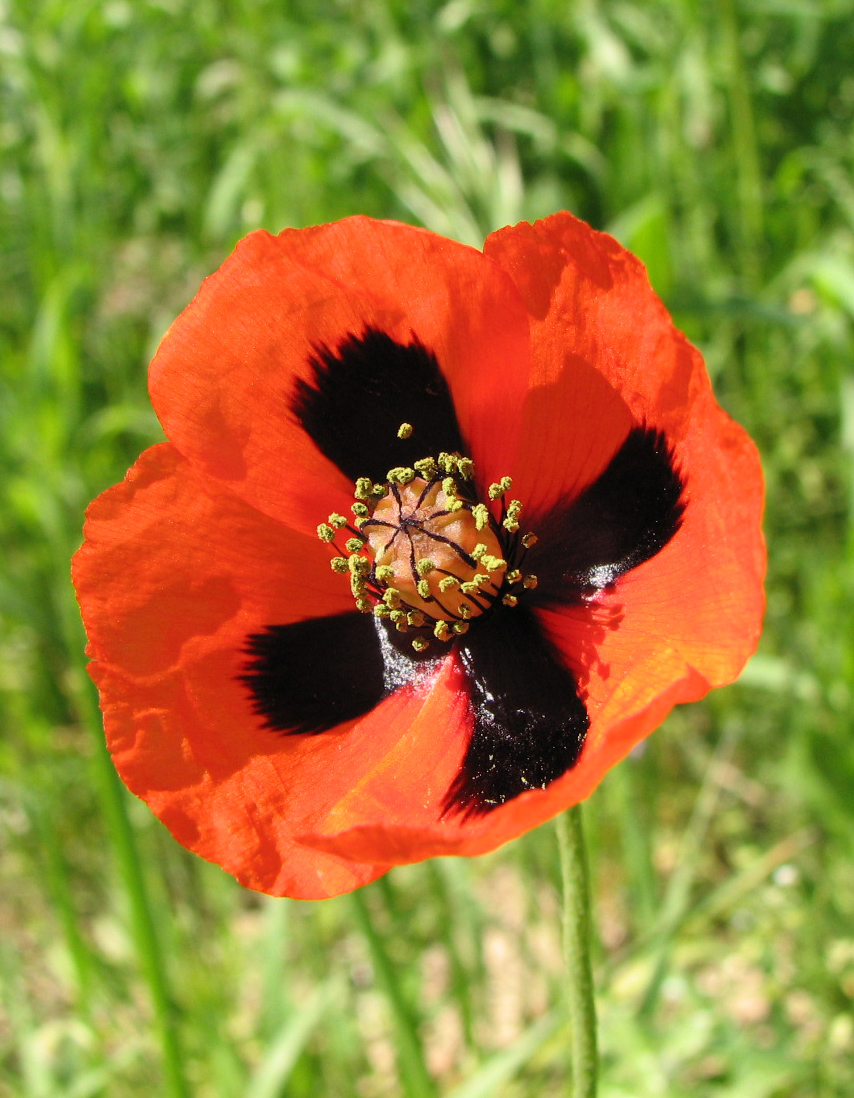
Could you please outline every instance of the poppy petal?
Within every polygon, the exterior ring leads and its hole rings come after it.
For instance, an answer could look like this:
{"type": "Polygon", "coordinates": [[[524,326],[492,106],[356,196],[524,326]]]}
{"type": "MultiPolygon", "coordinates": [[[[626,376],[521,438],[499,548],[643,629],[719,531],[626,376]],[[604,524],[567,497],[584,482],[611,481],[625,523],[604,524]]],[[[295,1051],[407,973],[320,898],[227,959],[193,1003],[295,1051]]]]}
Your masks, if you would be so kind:
{"type": "Polygon", "coordinates": [[[642,426],[664,432],[679,464],[685,464],[681,448],[687,434],[696,432],[699,415],[712,405],[720,418],[727,418],[715,405],[701,356],[674,327],[668,313],[651,288],[643,264],[611,238],[563,212],[540,222],[500,230],[487,239],[483,251],[512,274],[529,311],[533,360],[530,393],[523,411],[523,429],[519,451],[513,464],[514,492],[525,502],[527,521],[532,524],[562,501],[577,495],[605,469],[633,427],[642,426]]]}
{"type": "Polygon", "coordinates": [[[578,601],[615,582],[622,575],[659,552],[680,528],[684,508],[682,483],[665,436],[651,428],[633,428],[604,471],[569,506],[554,509],[539,529],[539,541],[525,561],[538,578],[537,601],[542,603],[578,601]]]}
{"type": "MultiPolygon", "coordinates": [[[[294,839],[296,834],[322,824],[325,816],[394,750],[425,704],[430,683],[394,692],[360,722],[347,722],[321,736],[278,736],[253,715],[250,695],[243,682],[246,635],[261,632],[270,618],[284,622],[315,612],[334,616],[353,603],[313,541],[258,513],[227,490],[199,475],[168,443],[145,452],[123,482],[103,494],[88,508],[85,545],[74,558],[73,574],[89,639],[90,670],[100,693],[108,744],[119,772],[130,789],[145,800],[184,846],[223,866],[249,888],[312,899],[348,891],[385,872],[387,865],[374,858],[363,863],[309,850],[294,839]]],[[[448,756],[447,767],[458,765],[458,754],[448,756]]]]}
{"type": "Polygon", "coordinates": [[[473,719],[472,735],[460,771],[446,796],[446,812],[473,816],[492,811],[529,789],[545,788],[574,765],[583,746],[589,719],[573,678],[546,641],[534,616],[520,608],[509,610],[495,608],[486,620],[478,621],[460,643],[460,661],[468,679],[473,719]]]}
{"type": "MultiPolygon", "coordinates": [[[[526,311],[510,276],[476,250],[407,226],[359,217],[309,230],[288,230],[276,237],[259,231],[246,238],[170,328],[150,366],[151,400],[170,440],[185,457],[264,512],[304,532],[311,532],[330,510],[344,511],[352,500],[352,485],[308,435],[292,408],[299,381],[314,388],[316,363],[369,331],[382,333],[401,348],[421,346],[436,360],[450,390],[461,435],[486,484],[504,474],[520,428],[518,412],[527,391],[530,354],[526,311]]],[[[388,428],[381,389],[362,410],[366,460],[370,459],[373,432],[388,428]]],[[[419,449],[419,421],[413,416],[412,448],[419,449]]],[[[429,424],[419,456],[427,455],[429,424]]]]}

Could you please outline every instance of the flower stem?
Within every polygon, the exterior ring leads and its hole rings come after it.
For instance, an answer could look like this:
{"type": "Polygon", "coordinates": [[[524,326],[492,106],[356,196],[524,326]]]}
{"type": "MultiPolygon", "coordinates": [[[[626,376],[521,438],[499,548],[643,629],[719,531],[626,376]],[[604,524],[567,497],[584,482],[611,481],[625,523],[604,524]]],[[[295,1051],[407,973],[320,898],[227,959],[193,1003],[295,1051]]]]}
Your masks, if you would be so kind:
{"type": "Polygon", "coordinates": [[[590,910],[588,865],[583,833],[581,805],[575,805],[555,819],[559,850],[563,892],[563,946],[567,987],[567,1002],[570,1026],[571,1064],[571,1098],[595,1098],[597,1090],[598,1066],[595,999],[590,954],[590,910]]]}

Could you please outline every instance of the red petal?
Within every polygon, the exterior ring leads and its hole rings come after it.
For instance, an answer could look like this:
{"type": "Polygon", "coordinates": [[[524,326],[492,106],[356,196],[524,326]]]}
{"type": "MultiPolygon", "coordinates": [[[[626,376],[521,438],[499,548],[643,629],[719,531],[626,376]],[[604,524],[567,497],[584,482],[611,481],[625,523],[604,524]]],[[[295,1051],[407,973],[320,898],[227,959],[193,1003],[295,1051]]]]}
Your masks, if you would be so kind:
{"type": "Polygon", "coordinates": [[[74,577],[90,641],[91,673],[100,690],[108,743],[118,770],[130,789],[145,800],[184,846],[221,865],[248,887],[303,898],[320,898],[353,889],[386,871],[376,858],[358,864],[300,846],[294,836],[322,823],[330,812],[349,818],[337,805],[394,754],[431,695],[409,690],[393,695],[363,721],[319,736],[281,736],[260,727],[238,675],[243,671],[245,637],[272,621],[283,624],[311,613],[330,614],[352,606],[346,585],[333,575],[315,544],[250,508],[230,492],[206,482],[168,444],[146,452],[124,482],[99,497],[89,508],[85,544],[74,559],[74,577]]]}
{"type": "Polygon", "coordinates": [[[278,238],[259,231],[246,238],[171,327],[151,365],[151,397],[169,439],[190,460],[268,514],[308,533],[332,509],[345,510],[351,500],[351,485],[319,452],[288,410],[295,377],[309,378],[308,359],[320,342],[336,348],[346,336],[372,326],[407,344],[414,334],[435,354],[449,384],[460,424],[485,481],[504,474],[519,428],[518,410],[527,390],[529,354],[526,312],[510,277],[479,252],[422,230],[360,217],[313,229],[284,231],[278,238]]]}
{"type": "Polygon", "coordinates": [[[701,357],[672,325],[669,315],[650,287],[643,265],[610,237],[563,212],[533,225],[524,223],[489,236],[483,251],[511,273],[529,309],[533,359],[532,390],[525,407],[521,450],[513,466],[514,492],[525,504],[529,523],[560,500],[575,495],[598,476],[620,445],[633,422],[664,430],[677,449],[683,435],[706,413],[705,406],[714,401],[701,357]]]}

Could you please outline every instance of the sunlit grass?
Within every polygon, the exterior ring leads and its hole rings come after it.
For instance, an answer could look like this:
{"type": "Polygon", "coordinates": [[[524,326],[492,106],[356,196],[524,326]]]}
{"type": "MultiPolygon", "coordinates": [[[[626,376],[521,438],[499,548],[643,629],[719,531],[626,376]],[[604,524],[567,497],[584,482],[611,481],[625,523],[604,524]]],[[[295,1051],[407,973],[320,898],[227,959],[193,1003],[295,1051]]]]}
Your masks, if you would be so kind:
{"type": "Polygon", "coordinates": [[[397,870],[362,894],[317,904],[273,901],[245,892],[218,869],[186,854],[104,766],[67,569],[88,499],[114,481],[160,432],[145,395],[145,364],[166,326],[245,231],[322,222],[356,212],[420,222],[472,244],[504,223],[569,208],[640,253],[678,322],[704,350],[720,400],[757,438],[766,468],[771,565],[766,637],[740,684],[672,717],[646,748],[610,775],[587,807],[596,907],[595,945],[605,1098],[847,1098],[854,1090],[854,788],[852,594],[854,590],[854,185],[850,3],[510,3],[333,3],[9,0],[0,6],[0,249],[0,455],[4,500],[0,513],[0,721],[0,1094],[26,1098],[192,1094],[204,1098],[563,1095],[566,1085],[557,846],[551,826],[476,862],[448,860],[397,870]]]}

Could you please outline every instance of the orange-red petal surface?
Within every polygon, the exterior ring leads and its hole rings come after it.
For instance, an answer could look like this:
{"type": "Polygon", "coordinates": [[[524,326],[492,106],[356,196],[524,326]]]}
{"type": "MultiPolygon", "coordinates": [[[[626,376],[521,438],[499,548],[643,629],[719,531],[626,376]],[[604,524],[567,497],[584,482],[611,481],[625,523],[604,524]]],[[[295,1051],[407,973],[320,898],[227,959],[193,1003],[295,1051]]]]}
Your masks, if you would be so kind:
{"type": "Polygon", "coordinates": [[[290,406],[296,378],[310,378],[309,358],[322,343],[334,349],[350,334],[361,335],[369,325],[406,344],[415,336],[436,355],[451,391],[460,424],[485,483],[507,473],[506,460],[519,429],[518,415],[528,384],[529,348],[526,311],[511,279],[499,267],[473,249],[406,225],[355,218],[331,225],[273,236],[259,231],[248,236],[169,329],[151,366],[150,391],[156,412],[175,447],[207,474],[221,480],[260,510],[304,532],[312,531],[330,510],[347,510],[353,486],[318,450],[293,417],[290,406]]]}
{"type": "Polygon", "coordinates": [[[74,560],[74,576],[90,640],[91,671],[100,691],[108,742],[117,767],[128,787],[144,799],[184,845],[222,866],[251,888],[303,898],[318,898],[350,890],[384,872],[387,866],[371,858],[359,864],[301,846],[296,836],[324,824],[326,817],[350,824],[362,819],[359,790],[388,798],[402,817],[418,787],[421,802],[436,801],[465,746],[459,695],[448,687],[447,674],[420,688],[398,691],[362,720],[319,736],[284,736],[260,727],[240,679],[246,635],[271,622],[283,624],[310,614],[333,614],[352,606],[347,588],[332,574],[318,545],[254,510],[214,481],[206,481],[168,444],[148,450],[122,483],[101,496],[89,507],[85,543],[74,560]]]}

